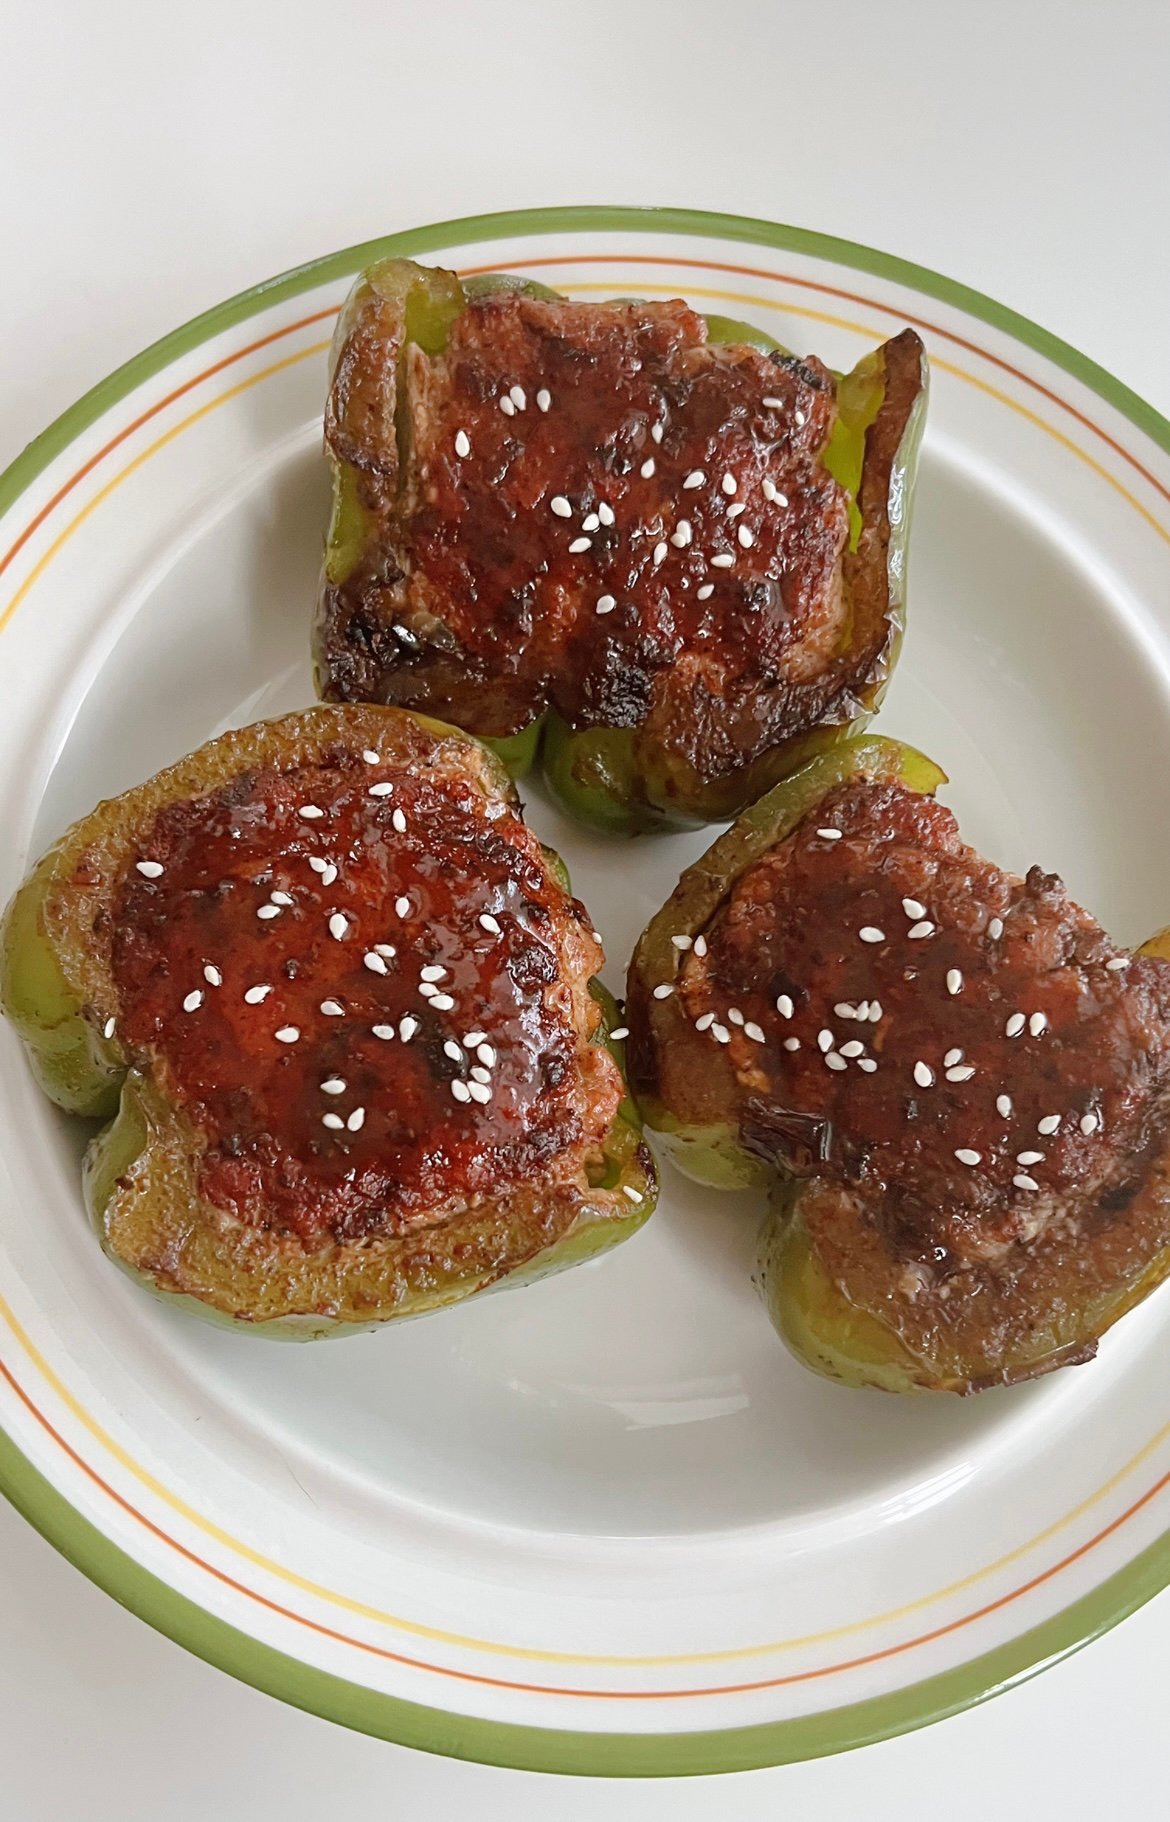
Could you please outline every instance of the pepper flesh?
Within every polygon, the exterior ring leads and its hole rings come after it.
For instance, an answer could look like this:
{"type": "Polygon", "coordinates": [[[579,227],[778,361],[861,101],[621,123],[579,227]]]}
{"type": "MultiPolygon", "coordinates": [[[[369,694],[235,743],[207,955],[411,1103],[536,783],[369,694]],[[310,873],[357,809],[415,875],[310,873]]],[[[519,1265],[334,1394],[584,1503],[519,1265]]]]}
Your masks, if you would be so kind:
{"type": "Polygon", "coordinates": [[[776,1328],[808,1366],[853,1386],[967,1392],[1017,1381],[1092,1357],[1098,1337],[1170,1273],[1170,1151],[1164,1116],[1170,1022],[1166,932],[1145,946],[1136,965],[1039,869],[1016,881],[958,844],[952,817],[926,802],[942,775],[919,755],[871,738],[818,761],[768,795],[693,867],[640,941],[628,984],[631,1078],[648,1122],[684,1170],[712,1185],[758,1184],[772,1190],[755,1279],[776,1328]],[[706,980],[740,1001],[731,1023],[763,1018],[764,1027],[713,1043],[709,1018],[696,1030],[706,980]],[[883,805],[879,848],[865,847],[849,805],[883,805]],[[900,846],[919,825],[943,846],[900,846]],[[857,995],[879,991],[876,1032],[857,995]],[[799,882],[836,880],[841,901],[799,882]],[[783,988],[771,1024],[759,1009],[778,988],[783,988]],[[871,926],[859,896],[886,907],[871,926]],[[707,945],[697,971],[689,954],[700,934],[707,945]],[[1026,1020],[1013,1006],[1048,1007],[1026,1020]],[[967,896],[969,869],[985,883],[967,896]],[[777,1034],[796,1047],[785,1059],[777,1034]]]}
{"type": "MultiPolygon", "coordinates": [[[[773,392],[792,392],[788,419],[760,435],[799,437],[811,412],[821,441],[802,472],[815,493],[775,505],[771,517],[782,533],[742,520],[746,542],[740,550],[728,519],[737,570],[711,571],[721,594],[738,588],[739,568],[764,559],[764,532],[789,540],[766,565],[739,630],[716,618],[716,644],[704,623],[694,635],[680,630],[704,573],[681,570],[665,608],[655,607],[638,644],[619,614],[596,620],[592,605],[557,633],[564,666],[586,684],[569,707],[532,672],[532,643],[505,643],[481,677],[444,617],[442,574],[402,591],[417,559],[404,553],[418,525],[433,526],[432,493],[447,445],[429,451],[421,481],[408,480],[410,447],[419,430],[407,401],[412,384],[426,396],[427,378],[411,378],[415,348],[431,356],[447,348],[460,322],[463,296],[484,297],[481,281],[462,292],[454,275],[387,260],[359,279],[338,325],[326,427],[335,503],[315,632],[318,688],[333,699],[388,699],[437,711],[492,742],[517,774],[539,754],[552,795],[577,820],[618,834],[696,825],[733,815],[813,755],[860,731],[875,711],[888,683],[901,641],[910,507],[926,397],[926,359],[911,330],[875,351],[846,377],[792,359],[764,334],[724,318],[706,318],[706,346],[727,348],[729,376],[768,351],[773,392]],[[836,592],[837,627],[807,678],[746,670],[731,701],[729,675],[712,681],[712,652],[764,653],[757,629],[776,613],[796,626],[806,609],[780,600],[779,587],[822,604],[836,592]],[[832,562],[834,497],[845,505],[835,580],[824,566],[832,562]]],[[[637,330],[667,347],[701,320],[673,304],[652,309],[682,314],[637,330]]],[[[554,604],[589,591],[576,571],[544,586],[554,604]]],[[[543,290],[501,277],[493,294],[548,298],[543,290]]],[[[523,616],[528,583],[517,573],[505,614],[523,616]]],[[[478,547],[487,549],[503,531],[490,518],[478,525],[478,547]]],[[[525,519],[547,512],[524,479],[525,519]]],[[[487,427],[498,441],[515,421],[492,411],[487,427]]],[[[451,590],[476,594],[482,584],[452,573],[451,590]]],[[[701,496],[683,490],[670,508],[683,514],[701,496]]],[[[548,434],[521,388],[532,434],[548,434]]],[[[672,568],[697,559],[697,546],[672,552],[672,568]]],[[[590,420],[584,441],[601,447],[605,427],[590,420]]],[[[449,512],[464,513],[470,496],[457,488],[449,512]]],[[[490,382],[472,366],[475,397],[490,382]]],[[[647,441],[651,471],[665,452],[647,441]]],[[[505,541],[515,564],[516,530],[505,541]]],[[[634,456],[622,444],[621,473],[634,456]]]]}
{"type": "MultiPolygon", "coordinates": [[[[145,833],[227,789],[231,802],[258,776],[294,774],[344,752],[360,770],[363,745],[426,783],[440,773],[454,780],[463,803],[484,808],[486,842],[516,805],[515,791],[499,763],[459,731],[393,710],[320,708],[224,737],[75,825],[36,867],[9,907],[0,936],[0,1004],[21,1033],[41,1085],[58,1104],[74,1112],[112,1119],[90,1146],[84,1174],[87,1203],[107,1253],[149,1285],[210,1315],[251,1323],[268,1336],[334,1333],[439,1307],[495,1285],[526,1282],[610,1247],[636,1230],[652,1212],[657,1188],[629,1096],[618,1104],[577,1188],[537,1168],[496,1195],[449,1196],[450,1219],[398,1222],[396,1231],[324,1230],[259,1225],[203,1192],[212,1148],[189,1099],[175,1097],[175,1068],[148,1041],[111,959],[126,931],[108,932],[128,878],[144,884],[132,865],[145,833]]],[[[594,982],[584,1004],[594,1007],[578,1037],[581,1059],[608,1043],[609,1020],[600,987],[594,982]]],[[[554,897],[568,890],[560,857],[536,849],[525,876],[536,885],[538,864],[554,897]]],[[[173,991],[146,954],[142,993],[173,991]]],[[[265,1124],[282,1118],[278,1105],[265,1124]]]]}

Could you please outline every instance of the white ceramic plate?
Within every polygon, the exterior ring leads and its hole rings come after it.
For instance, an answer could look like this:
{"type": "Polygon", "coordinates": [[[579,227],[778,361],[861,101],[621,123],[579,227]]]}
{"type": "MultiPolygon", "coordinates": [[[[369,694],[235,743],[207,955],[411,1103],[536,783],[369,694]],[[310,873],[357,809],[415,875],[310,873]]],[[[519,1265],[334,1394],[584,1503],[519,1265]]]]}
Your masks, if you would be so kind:
{"type": "MultiPolygon", "coordinates": [[[[11,1498],[80,1566],[143,1616],[224,1668],[325,1716],[421,1746],[505,1763],[610,1773],[718,1770],[822,1752],[918,1724],[1003,1687],[1115,1621],[1170,1577],[1169,1306],[1158,1295],[1107,1338],[1098,1363],[1008,1393],[903,1401],[837,1389],[801,1370],[775,1339],[747,1277],[759,1211],[750,1198],[715,1198],[670,1175],[651,1226],[608,1259],[545,1284],[337,1345],[290,1347],[213,1329],[153,1301],[102,1259],[77,1191],[83,1132],[40,1098],[9,1031],[1,1033],[0,1474],[11,1498]]],[[[763,223],[668,212],[569,210],[456,222],[348,251],[251,291],[157,345],[78,404],[0,480],[0,613],[5,701],[0,741],[4,895],[64,824],[222,729],[311,700],[306,636],[328,502],[319,444],[326,343],[352,272],[390,250],[459,267],[526,271],[577,295],[676,295],[748,319],[842,367],[908,320],[926,337],[935,377],[915,527],[906,651],[880,725],[937,756],[970,841],[1017,870],[1041,860],[1129,943],[1170,919],[1170,849],[1161,836],[1170,763],[1170,426],[1085,359],[986,299],[876,252],[763,223]]],[[[531,819],[563,852],[607,942],[614,988],[639,929],[704,843],[696,836],[611,844],[566,826],[535,796],[531,819]]]]}

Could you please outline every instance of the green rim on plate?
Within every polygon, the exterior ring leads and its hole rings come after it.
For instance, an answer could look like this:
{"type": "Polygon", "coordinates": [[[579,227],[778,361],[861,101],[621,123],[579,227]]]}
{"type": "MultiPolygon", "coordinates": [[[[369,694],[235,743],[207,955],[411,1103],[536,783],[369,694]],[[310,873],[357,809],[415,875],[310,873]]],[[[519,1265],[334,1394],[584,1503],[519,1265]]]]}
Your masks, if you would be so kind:
{"type": "MultiPolygon", "coordinates": [[[[892,1693],[808,1716],[738,1728],[674,1733],[607,1733],[543,1728],[462,1716],[362,1687],[290,1657],[215,1617],[150,1573],[82,1517],[0,1429],[0,1492],[74,1565],[128,1609],[206,1661],[259,1689],[324,1718],[388,1740],[445,1755],[523,1769],[607,1776],[678,1776],[756,1768],[834,1753],[915,1729],[1000,1693],[1102,1634],[1170,1583],[1170,1531],[1095,1589],[1040,1625],[982,1656],[892,1693]]],[[[744,217],[666,208],[582,206],[496,213],[435,224],[359,244],[252,287],[164,337],[94,387],[41,434],[0,477],[0,513],[4,513],[64,448],[122,397],[191,349],[275,303],[354,272],[377,258],[395,254],[415,256],[498,238],[565,232],[636,231],[728,240],[817,257],[888,279],[949,304],[1009,335],[1073,376],[1110,404],[1162,449],[1170,453],[1170,422],[1106,370],[1021,315],[954,280],[872,248],[811,231],[744,217]]]]}

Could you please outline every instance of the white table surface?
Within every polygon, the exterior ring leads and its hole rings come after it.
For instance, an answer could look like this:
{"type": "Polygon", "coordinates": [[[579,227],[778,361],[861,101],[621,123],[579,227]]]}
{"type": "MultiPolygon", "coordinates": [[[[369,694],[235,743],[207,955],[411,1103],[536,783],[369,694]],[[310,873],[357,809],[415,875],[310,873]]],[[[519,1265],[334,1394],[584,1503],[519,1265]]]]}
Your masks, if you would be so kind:
{"type": "MultiPolygon", "coordinates": [[[[97,378],[177,323],[250,283],[319,253],[414,223],[491,209],[562,202],[659,202],[759,214],[869,242],[973,284],[1056,330],[1170,413],[1170,11],[1162,0],[986,0],[960,8],[943,0],[855,0],[589,1],[445,0],[201,0],[197,7],[149,0],[0,0],[0,465],[97,378]]],[[[0,1501],[0,1813],[7,1822],[234,1822],[475,1812],[477,1819],[682,1818],[865,1817],[865,1822],[1161,1814],[1170,1755],[1166,1702],[1170,1601],[1165,1595],[1105,1639],[1007,1696],[934,1728],[833,1760],[722,1779],[602,1785],[445,1762],[361,1737],[284,1707],[185,1654],[93,1588],[0,1501]]]]}

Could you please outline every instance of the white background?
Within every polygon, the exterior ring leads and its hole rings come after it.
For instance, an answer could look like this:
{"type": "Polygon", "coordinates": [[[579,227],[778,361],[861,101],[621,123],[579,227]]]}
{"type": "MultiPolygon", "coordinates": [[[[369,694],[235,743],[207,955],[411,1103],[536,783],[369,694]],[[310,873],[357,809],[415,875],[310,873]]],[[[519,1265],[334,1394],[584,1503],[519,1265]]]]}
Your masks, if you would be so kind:
{"type": "MultiPolygon", "coordinates": [[[[981,288],[1066,337],[1170,414],[1170,14],[1163,0],[886,1],[707,0],[478,1],[290,0],[170,0],[0,0],[0,467],[93,381],[179,322],[268,274],[354,241],[425,221],[499,208],[569,202],[665,203],[758,214],[869,242],[981,288]]],[[[223,1822],[475,1814],[476,1822],[648,1818],[864,1817],[868,1822],[1164,1814],[1170,1599],[1164,1596],[1109,1637],[1007,1697],[927,1731],[834,1760],[719,1780],[608,1786],[447,1763],[360,1737],[284,1708],[196,1661],[117,1608],[0,1504],[0,1812],[8,1822],[223,1822]]]]}

